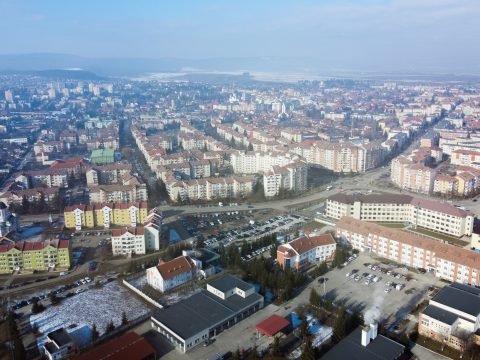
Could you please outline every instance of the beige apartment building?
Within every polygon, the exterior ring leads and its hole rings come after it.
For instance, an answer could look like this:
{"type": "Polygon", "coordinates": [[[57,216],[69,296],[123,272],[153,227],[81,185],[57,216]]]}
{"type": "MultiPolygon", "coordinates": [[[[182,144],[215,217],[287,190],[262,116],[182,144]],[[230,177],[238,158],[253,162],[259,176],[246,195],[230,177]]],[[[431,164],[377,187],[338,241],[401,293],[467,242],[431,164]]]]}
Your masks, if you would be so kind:
{"type": "Polygon", "coordinates": [[[344,215],[336,225],[336,237],[349,244],[355,249],[363,252],[367,252],[375,256],[381,257],[412,267],[425,269],[429,272],[434,273],[436,277],[449,281],[473,285],[478,285],[480,280],[480,254],[470,250],[438,241],[432,238],[401,230],[386,227],[378,224],[356,219],[344,215]]]}
{"type": "Polygon", "coordinates": [[[404,156],[399,156],[391,161],[391,180],[394,184],[402,189],[414,192],[429,194],[433,190],[435,175],[435,171],[432,169],[422,164],[413,162],[404,156]]]}

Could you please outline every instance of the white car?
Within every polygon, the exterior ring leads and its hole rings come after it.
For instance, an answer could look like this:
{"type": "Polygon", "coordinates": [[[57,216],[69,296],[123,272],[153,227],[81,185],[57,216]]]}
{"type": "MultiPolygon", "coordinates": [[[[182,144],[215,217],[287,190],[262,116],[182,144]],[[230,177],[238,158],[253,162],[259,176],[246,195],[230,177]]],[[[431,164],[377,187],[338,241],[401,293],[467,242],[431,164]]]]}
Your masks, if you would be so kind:
{"type": "Polygon", "coordinates": [[[393,289],[389,287],[385,289],[384,292],[386,293],[390,293],[392,290],[393,289]]]}
{"type": "Polygon", "coordinates": [[[350,277],[351,273],[349,272],[347,272],[346,275],[346,277],[350,277]]]}

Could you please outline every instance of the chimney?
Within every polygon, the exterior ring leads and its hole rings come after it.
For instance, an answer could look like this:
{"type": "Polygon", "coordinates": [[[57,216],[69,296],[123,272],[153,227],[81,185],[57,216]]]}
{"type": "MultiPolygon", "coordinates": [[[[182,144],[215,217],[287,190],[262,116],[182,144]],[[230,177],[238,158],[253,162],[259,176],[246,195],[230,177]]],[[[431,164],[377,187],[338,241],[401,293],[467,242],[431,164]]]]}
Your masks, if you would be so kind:
{"type": "Polygon", "coordinates": [[[371,328],[369,327],[364,327],[362,328],[361,339],[361,345],[365,347],[370,343],[370,336],[371,328]]]}
{"type": "Polygon", "coordinates": [[[377,337],[378,333],[378,323],[374,323],[370,324],[370,329],[371,333],[370,335],[372,340],[373,340],[377,337]]]}
{"type": "Polygon", "coordinates": [[[378,325],[377,323],[373,323],[367,326],[363,327],[362,328],[362,335],[361,342],[362,346],[366,347],[369,343],[377,337],[378,333],[378,325]]]}

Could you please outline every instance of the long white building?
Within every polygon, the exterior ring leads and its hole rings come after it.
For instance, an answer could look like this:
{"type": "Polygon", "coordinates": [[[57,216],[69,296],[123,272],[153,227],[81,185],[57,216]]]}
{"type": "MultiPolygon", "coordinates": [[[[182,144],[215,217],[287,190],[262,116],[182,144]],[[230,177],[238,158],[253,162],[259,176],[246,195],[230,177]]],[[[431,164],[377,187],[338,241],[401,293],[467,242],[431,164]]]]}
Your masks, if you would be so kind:
{"type": "Polygon", "coordinates": [[[358,195],[351,195],[340,193],[327,198],[326,203],[325,216],[335,219],[339,219],[344,216],[350,216],[356,219],[377,222],[408,222],[416,226],[418,226],[438,232],[459,237],[472,234],[475,215],[468,211],[456,207],[450,204],[441,202],[418,198],[408,195],[392,194],[388,193],[380,194],[358,195]]]}
{"type": "Polygon", "coordinates": [[[387,227],[366,221],[359,220],[344,215],[336,225],[336,234],[337,238],[349,244],[355,249],[394,261],[398,263],[417,268],[423,268],[432,273],[439,278],[450,281],[473,285],[478,285],[480,280],[480,254],[473,251],[438,241],[432,238],[413,233],[387,227]]]}

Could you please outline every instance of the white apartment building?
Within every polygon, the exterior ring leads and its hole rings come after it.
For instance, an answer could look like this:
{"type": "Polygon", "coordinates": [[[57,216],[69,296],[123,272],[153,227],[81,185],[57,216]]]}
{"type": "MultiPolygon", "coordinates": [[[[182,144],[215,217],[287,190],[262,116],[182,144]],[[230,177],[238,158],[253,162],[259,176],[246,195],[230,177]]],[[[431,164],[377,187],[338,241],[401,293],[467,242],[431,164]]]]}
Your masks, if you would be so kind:
{"type": "Polygon", "coordinates": [[[447,203],[417,198],[409,195],[389,194],[350,195],[339,193],[329,197],[326,201],[325,215],[330,218],[339,219],[344,216],[350,216],[356,219],[361,220],[379,222],[408,222],[416,226],[418,226],[438,232],[459,237],[472,234],[475,215],[468,211],[456,207],[447,203]]]}
{"type": "Polygon", "coordinates": [[[270,170],[272,166],[285,166],[299,159],[295,156],[292,156],[288,153],[272,152],[265,153],[261,152],[252,152],[248,151],[246,152],[238,151],[231,154],[231,160],[230,160],[234,173],[239,174],[255,174],[264,173],[270,170]]]}
{"type": "Polygon", "coordinates": [[[273,166],[270,171],[266,172],[263,176],[263,181],[264,193],[266,197],[273,197],[278,195],[281,190],[285,190],[295,192],[306,191],[307,189],[308,166],[302,162],[296,162],[283,167],[277,166],[273,166]]]}
{"type": "Polygon", "coordinates": [[[111,242],[112,244],[112,252],[114,256],[121,255],[131,255],[135,254],[137,255],[146,253],[145,239],[144,234],[144,227],[125,227],[120,229],[113,229],[112,232],[111,242]]]}
{"type": "Polygon", "coordinates": [[[434,273],[436,277],[450,281],[473,285],[478,285],[480,280],[480,254],[470,250],[438,241],[432,238],[413,233],[385,227],[374,223],[355,219],[344,215],[336,225],[336,234],[337,238],[349,244],[355,249],[381,257],[412,267],[425,269],[429,272],[434,273]]]}
{"type": "Polygon", "coordinates": [[[478,167],[480,164],[480,147],[476,150],[468,150],[462,149],[454,150],[451,154],[450,161],[452,165],[456,165],[471,166],[478,167]]]}
{"type": "Polygon", "coordinates": [[[334,256],[336,248],[336,242],[330,234],[315,235],[311,234],[300,237],[280,246],[277,250],[277,261],[283,269],[287,268],[298,271],[302,269],[310,264],[315,263],[332,260],[334,256]]]}
{"type": "Polygon", "coordinates": [[[427,337],[446,344],[451,347],[464,352],[470,338],[476,343],[480,345],[480,336],[477,334],[480,327],[480,289],[462,284],[455,283],[441,289],[429,302],[428,306],[419,314],[418,329],[419,333],[427,337]]]}
{"type": "Polygon", "coordinates": [[[165,181],[167,192],[171,201],[178,201],[179,199],[183,201],[190,200],[208,200],[217,199],[234,198],[248,195],[252,192],[254,183],[253,177],[245,176],[233,176],[235,177],[219,178],[209,178],[180,181],[174,179],[165,181]]]}
{"type": "Polygon", "coordinates": [[[174,288],[194,279],[197,267],[195,261],[188,256],[181,256],[167,262],[161,261],[158,266],[153,267],[146,269],[147,279],[147,283],[155,289],[164,292],[174,288]]]}
{"type": "Polygon", "coordinates": [[[113,185],[103,185],[93,186],[89,188],[89,199],[91,204],[110,202],[142,202],[148,200],[146,184],[134,185],[119,185],[115,184],[113,185]]]}

